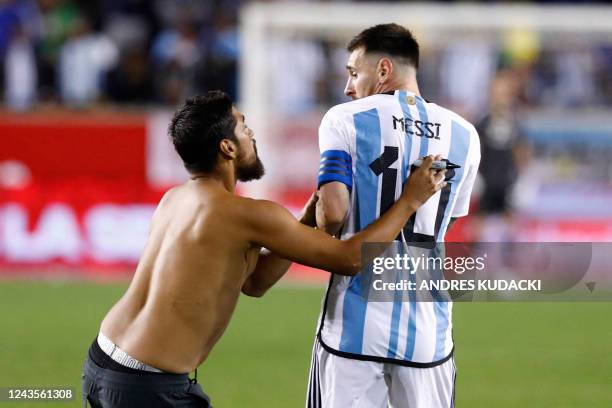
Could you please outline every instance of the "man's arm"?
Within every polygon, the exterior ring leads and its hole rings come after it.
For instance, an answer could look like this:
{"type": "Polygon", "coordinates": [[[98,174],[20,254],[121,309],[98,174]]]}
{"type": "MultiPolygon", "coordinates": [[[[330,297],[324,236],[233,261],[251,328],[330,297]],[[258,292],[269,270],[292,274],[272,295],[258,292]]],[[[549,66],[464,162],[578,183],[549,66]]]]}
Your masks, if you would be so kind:
{"type": "Polygon", "coordinates": [[[323,118],[319,130],[319,137],[320,163],[317,181],[319,196],[316,214],[317,227],[331,235],[336,235],[345,223],[350,204],[350,192],[352,188],[353,178],[352,157],[350,153],[351,139],[351,126],[347,123],[353,123],[353,117],[339,112],[337,109],[332,108],[323,118]]]}
{"type": "Polygon", "coordinates": [[[339,232],[346,220],[350,202],[350,194],[346,185],[340,182],[334,181],[322,185],[319,189],[319,199],[316,206],[316,223],[317,227],[331,235],[335,235],[339,232]]]}
{"type": "Polygon", "coordinates": [[[283,277],[292,263],[292,261],[279,256],[264,247],[259,255],[257,264],[254,270],[244,283],[241,290],[243,294],[253,297],[261,297],[279,280],[283,277]]]}
{"type": "MultiPolygon", "coordinates": [[[[281,257],[266,248],[262,248],[255,268],[243,285],[242,292],[246,295],[254,297],[260,297],[277,282],[282,278],[292,263],[292,261],[281,257]]],[[[306,226],[313,227],[316,225],[315,214],[315,208],[318,196],[315,191],[311,196],[302,211],[299,222],[306,226]]]]}
{"type": "Polygon", "coordinates": [[[423,166],[411,174],[399,199],[388,211],[372,224],[346,241],[337,240],[322,232],[305,226],[296,221],[285,208],[273,202],[252,200],[248,210],[244,212],[245,222],[251,241],[268,248],[282,257],[307,265],[343,275],[354,275],[361,270],[361,245],[366,242],[392,242],[407,220],[424,202],[445,185],[443,172],[436,173],[430,169],[433,159],[430,155],[425,161],[423,166]]]}

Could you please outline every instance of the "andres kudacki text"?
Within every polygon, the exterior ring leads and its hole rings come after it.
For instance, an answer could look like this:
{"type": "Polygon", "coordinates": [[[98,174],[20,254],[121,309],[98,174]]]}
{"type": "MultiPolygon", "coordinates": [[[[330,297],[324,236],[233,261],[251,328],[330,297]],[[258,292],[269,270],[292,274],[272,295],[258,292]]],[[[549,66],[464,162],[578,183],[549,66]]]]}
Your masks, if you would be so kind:
{"type": "Polygon", "coordinates": [[[382,274],[389,271],[404,272],[414,275],[419,271],[451,271],[456,275],[462,275],[467,272],[483,272],[486,268],[486,254],[478,257],[435,257],[422,255],[418,256],[402,255],[398,254],[391,257],[375,257],[372,264],[372,272],[382,278],[372,280],[372,288],[377,291],[475,291],[541,291],[541,280],[537,279],[454,279],[450,280],[426,278],[416,279],[404,279],[388,282],[384,280],[382,274]]]}

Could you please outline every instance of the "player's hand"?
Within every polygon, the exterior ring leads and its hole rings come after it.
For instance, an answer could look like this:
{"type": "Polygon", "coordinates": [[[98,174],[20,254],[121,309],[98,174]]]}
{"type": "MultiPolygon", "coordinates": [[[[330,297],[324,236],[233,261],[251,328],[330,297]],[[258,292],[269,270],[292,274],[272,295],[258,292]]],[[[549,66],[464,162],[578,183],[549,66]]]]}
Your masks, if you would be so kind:
{"type": "Polygon", "coordinates": [[[303,208],[299,220],[301,223],[312,227],[316,227],[316,204],[318,200],[318,195],[317,190],[311,194],[309,199],[303,208]]]}
{"type": "Polygon", "coordinates": [[[442,159],[440,155],[435,156],[429,155],[423,159],[423,164],[409,175],[410,176],[404,185],[401,199],[406,200],[417,208],[424,204],[430,197],[438,191],[446,186],[447,182],[444,181],[445,175],[445,170],[442,171],[431,169],[433,162],[442,159]]]}

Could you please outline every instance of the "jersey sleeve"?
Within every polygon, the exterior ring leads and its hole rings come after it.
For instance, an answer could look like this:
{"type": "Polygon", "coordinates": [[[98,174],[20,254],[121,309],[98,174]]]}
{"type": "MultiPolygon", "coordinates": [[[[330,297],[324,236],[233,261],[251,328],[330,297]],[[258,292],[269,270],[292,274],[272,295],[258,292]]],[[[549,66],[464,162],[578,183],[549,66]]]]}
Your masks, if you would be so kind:
{"type": "Polygon", "coordinates": [[[474,128],[471,138],[471,144],[467,162],[465,180],[461,185],[451,217],[456,218],[468,215],[469,210],[470,198],[477,175],[480,162],[481,154],[479,137],[477,132],[474,128]]]}
{"type": "Polygon", "coordinates": [[[320,163],[318,175],[317,189],[327,183],[335,181],[345,184],[350,191],[352,191],[353,181],[352,158],[350,151],[348,127],[344,120],[333,113],[333,111],[329,111],[324,117],[319,128],[319,137],[320,163]]]}

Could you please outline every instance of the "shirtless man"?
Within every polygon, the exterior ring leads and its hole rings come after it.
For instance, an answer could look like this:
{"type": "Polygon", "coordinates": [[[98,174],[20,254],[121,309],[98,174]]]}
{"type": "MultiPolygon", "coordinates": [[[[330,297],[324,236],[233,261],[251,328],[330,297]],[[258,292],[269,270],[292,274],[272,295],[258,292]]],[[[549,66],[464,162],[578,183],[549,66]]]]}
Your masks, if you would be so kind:
{"type": "Polygon", "coordinates": [[[410,177],[398,202],[377,221],[348,240],[341,241],[313,228],[315,195],[309,201],[299,222],[283,207],[273,202],[240,197],[235,194],[236,182],[257,179],[264,175],[263,167],[257,155],[253,133],[244,123],[244,116],[233,107],[231,99],[223,92],[215,91],[188,100],[176,113],[169,127],[170,136],[191,177],[187,182],[168,191],[159,203],[152,220],[150,235],[134,277],[126,293],[112,308],[102,322],[99,335],[90,348],[84,368],[83,381],[83,399],[94,407],[209,407],[210,403],[200,386],[186,375],[203,362],[227,326],[241,292],[251,296],[260,296],[283,276],[292,261],[344,275],[355,275],[361,268],[361,243],[366,242],[389,242],[395,238],[409,217],[432,195],[444,186],[444,175],[429,169],[434,158],[428,157],[424,166],[410,177]]]}

